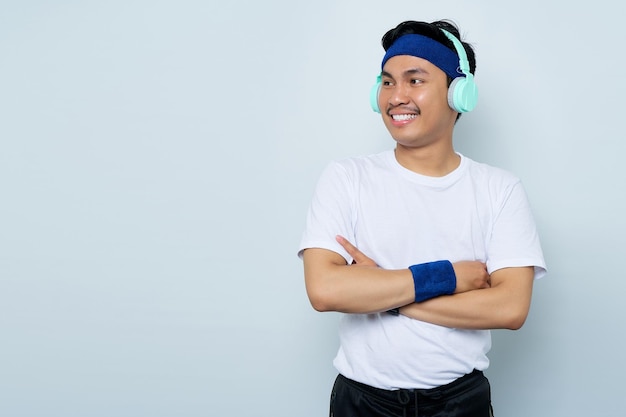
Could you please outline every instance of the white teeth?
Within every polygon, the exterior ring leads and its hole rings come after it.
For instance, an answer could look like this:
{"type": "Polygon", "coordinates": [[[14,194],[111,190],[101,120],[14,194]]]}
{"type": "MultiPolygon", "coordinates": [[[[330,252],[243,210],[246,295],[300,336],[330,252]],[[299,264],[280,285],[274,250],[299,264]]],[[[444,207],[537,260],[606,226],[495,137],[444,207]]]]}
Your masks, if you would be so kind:
{"type": "Polygon", "coordinates": [[[397,115],[392,115],[393,120],[398,121],[404,121],[413,119],[417,117],[417,115],[415,114],[399,114],[397,115]]]}

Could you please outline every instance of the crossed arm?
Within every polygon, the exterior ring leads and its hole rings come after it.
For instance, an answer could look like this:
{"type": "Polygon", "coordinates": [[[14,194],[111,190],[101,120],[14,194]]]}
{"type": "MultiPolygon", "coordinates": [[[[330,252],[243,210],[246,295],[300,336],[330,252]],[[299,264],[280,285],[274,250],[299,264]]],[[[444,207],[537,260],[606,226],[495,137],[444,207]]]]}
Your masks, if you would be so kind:
{"type": "Polygon", "coordinates": [[[319,311],[339,311],[349,313],[373,313],[401,307],[400,313],[408,317],[443,326],[468,329],[494,329],[499,328],[518,329],[523,325],[530,307],[533,279],[533,267],[507,268],[495,271],[489,276],[484,265],[476,261],[457,262],[453,264],[457,280],[457,287],[453,295],[437,297],[420,303],[414,303],[415,289],[410,269],[388,270],[379,268],[376,263],[343,238],[337,237],[338,241],[356,261],[349,266],[340,255],[329,250],[313,248],[305,250],[303,254],[307,294],[314,308],[319,311]]]}

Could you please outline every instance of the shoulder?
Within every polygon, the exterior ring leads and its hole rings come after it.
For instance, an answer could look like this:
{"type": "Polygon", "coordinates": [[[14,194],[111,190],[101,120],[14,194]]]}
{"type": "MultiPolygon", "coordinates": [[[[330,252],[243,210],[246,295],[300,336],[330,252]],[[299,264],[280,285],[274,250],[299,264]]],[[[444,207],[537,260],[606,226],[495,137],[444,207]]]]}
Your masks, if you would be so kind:
{"type": "Polygon", "coordinates": [[[389,169],[389,160],[393,155],[393,151],[385,151],[377,154],[358,156],[352,156],[334,160],[329,163],[325,170],[328,173],[345,176],[354,179],[369,175],[374,172],[389,169]]]}
{"type": "Polygon", "coordinates": [[[527,204],[527,196],[522,182],[518,176],[507,170],[484,163],[468,160],[468,170],[473,186],[477,193],[488,199],[496,212],[500,211],[506,205],[511,205],[527,204]]]}
{"type": "Polygon", "coordinates": [[[520,183],[519,177],[507,170],[484,163],[478,162],[464,156],[468,167],[468,171],[474,181],[480,182],[491,187],[502,188],[508,188],[513,187],[520,183]]]}

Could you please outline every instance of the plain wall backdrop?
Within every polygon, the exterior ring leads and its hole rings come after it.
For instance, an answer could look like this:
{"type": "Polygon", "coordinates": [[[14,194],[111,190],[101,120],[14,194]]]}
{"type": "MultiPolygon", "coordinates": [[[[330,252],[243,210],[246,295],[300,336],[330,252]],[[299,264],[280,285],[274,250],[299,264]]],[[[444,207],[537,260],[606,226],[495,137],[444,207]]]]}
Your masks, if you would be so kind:
{"type": "Polygon", "coordinates": [[[161,416],[314,417],[327,415],[329,393],[335,374],[331,362],[337,348],[337,314],[313,312],[305,293],[301,263],[296,254],[308,204],[320,171],[332,159],[375,152],[394,146],[379,117],[369,109],[368,95],[382,59],[381,35],[403,20],[453,19],[477,51],[480,100],[476,110],[459,120],[454,138],[458,150],[469,157],[513,171],[525,184],[541,234],[550,273],[536,284],[530,317],[521,331],[493,331],[490,376],[496,416],[623,417],[622,392],[626,345],[622,328],[626,284],[621,262],[625,254],[624,132],[623,15],[619,2],[513,1],[286,1],[140,0],[104,1],[0,1],[0,415],[10,417],[157,417],[161,416]]]}

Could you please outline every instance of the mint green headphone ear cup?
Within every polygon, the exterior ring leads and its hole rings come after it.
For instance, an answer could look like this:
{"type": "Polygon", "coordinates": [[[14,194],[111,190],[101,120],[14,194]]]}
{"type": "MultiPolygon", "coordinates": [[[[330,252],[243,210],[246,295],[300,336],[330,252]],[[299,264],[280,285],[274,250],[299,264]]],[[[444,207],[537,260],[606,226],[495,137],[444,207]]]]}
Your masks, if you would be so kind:
{"type": "Polygon", "coordinates": [[[450,107],[460,113],[472,111],[476,106],[478,99],[478,90],[471,74],[470,74],[465,77],[458,77],[453,80],[448,89],[448,102],[450,107]]]}
{"type": "Polygon", "coordinates": [[[468,112],[474,109],[477,103],[478,97],[478,91],[473,75],[470,71],[470,66],[464,46],[458,38],[451,33],[444,29],[440,29],[453,44],[459,58],[459,69],[466,77],[458,77],[453,80],[448,90],[448,102],[450,107],[459,113],[468,112]]]}
{"type": "Polygon", "coordinates": [[[379,75],[378,74],[375,85],[371,88],[370,93],[370,104],[374,112],[380,113],[380,110],[378,102],[379,93],[381,85],[381,76],[379,75]]]}

